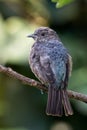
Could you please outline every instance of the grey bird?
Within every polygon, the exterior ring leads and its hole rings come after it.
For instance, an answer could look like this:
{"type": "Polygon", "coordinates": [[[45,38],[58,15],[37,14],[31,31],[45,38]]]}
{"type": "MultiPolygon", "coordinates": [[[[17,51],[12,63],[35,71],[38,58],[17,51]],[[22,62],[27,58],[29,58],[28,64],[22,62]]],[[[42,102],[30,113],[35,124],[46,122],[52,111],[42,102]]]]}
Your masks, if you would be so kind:
{"type": "Polygon", "coordinates": [[[73,113],[73,111],[71,107],[66,89],[67,89],[69,77],[71,75],[72,67],[72,59],[67,50],[64,46],[59,38],[59,37],[55,31],[47,27],[41,27],[37,29],[36,29],[34,33],[28,36],[28,37],[32,37],[35,41],[31,49],[29,60],[29,63],[32,71],[39,80],[47,87],[48,87],[48,95],[46,111],[47,115],[57,116],[61,116],[65,113],[66,116],[74,114],[73,113]]]}

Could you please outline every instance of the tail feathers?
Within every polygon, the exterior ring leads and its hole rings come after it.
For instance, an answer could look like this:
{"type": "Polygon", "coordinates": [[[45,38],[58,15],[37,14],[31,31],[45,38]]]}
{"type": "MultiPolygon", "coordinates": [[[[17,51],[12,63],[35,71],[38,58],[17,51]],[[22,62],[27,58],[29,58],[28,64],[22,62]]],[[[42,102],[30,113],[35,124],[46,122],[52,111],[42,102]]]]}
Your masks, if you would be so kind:
{"type": "Polygon", "coordinates": [[[48,95],[47,106],[46,111],[47,115],[58,116],[62,116],[63,114],[63,108],[64,106],[64,111],[66,116],[74,114],[73,113],[73,112],[70,104],[66,90],[62,89],[55,89],[55,88],[50,86],[48,89],[48,95]]]}
{"type": "Polygon", "coordinates": [[[60,94],[62,94],[60,90],[56,90],[55,88],[51,87],[49,87],[48,90],[48,95],[47,106],[46,111],[47,115],[58,116],[62,116],[63,114],[62,101],[62,95],[60,94]]]}
{"type": "Polygon", "coordinates": [[[66,116],[71,115],[73,115],[73,111],[71,107],[70,102],[68,96],[67,91],[63,89],[62,92],[62,99],[65,113],[66,116]]]}
{"type": "Polygon", "coordinates": [[[61,90],[56,90],[57,99],[56,112],[57,116],[62,116],[63,114],[63,110],[62,99],[62,95],[61,90]]]}

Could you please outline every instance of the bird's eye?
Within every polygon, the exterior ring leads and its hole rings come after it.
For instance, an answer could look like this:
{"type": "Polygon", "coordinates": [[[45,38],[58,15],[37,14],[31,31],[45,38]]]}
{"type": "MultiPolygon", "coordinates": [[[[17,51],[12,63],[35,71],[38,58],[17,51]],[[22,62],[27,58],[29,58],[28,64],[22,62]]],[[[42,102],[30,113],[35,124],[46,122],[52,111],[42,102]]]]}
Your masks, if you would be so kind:
{"type": "Polygon", "coordinates": [[[41,32],[41,36],[45,36],[45,35],[44,31],[42,34],[41,32]]]}

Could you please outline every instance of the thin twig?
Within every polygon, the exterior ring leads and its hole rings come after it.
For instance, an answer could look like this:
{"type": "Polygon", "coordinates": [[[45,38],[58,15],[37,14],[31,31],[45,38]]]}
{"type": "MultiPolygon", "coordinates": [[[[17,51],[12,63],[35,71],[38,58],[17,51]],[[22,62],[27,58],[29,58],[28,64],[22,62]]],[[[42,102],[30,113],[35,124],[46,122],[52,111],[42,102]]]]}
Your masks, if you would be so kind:
{"type": "MultiPolygon", "coordinates": [[[[0,72],[5,74],[11,77],[13,77],[19,80],[25,84],[31,86],[35,87],[36,88],[44,91],[47,92],[47,89],[44,85],[37,81],[29,78],[20,74],[15,71],[14,72],[11,68],[2,66],[1,64],[0,66],[0,72]]],[[[87,103],[87,95],[85,95],[81,93],[76,92],[69,90],[67,90],[68,96],[71,98],[73,98],[81,101],[87,103]]]]}

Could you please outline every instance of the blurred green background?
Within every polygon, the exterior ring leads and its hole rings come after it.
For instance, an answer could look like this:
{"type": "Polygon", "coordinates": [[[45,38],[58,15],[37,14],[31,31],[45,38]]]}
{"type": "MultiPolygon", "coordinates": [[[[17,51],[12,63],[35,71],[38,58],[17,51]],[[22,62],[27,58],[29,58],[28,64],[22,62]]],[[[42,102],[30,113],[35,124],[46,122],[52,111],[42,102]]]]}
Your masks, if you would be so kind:
{"type": "MultiPolygon", "coordinates": [[[[34,41],[26,37],[27,35],[32,33],[37,28],[41,26],[48,26],[55,30],[59,35],[61,39],[64,44],[68,49],[73,59],[73,70],[72,75],[70,79],[69,86],[68,88],[75,91],[87,94],[87,0],[76,0],[60,8],[56,8],[56,3],[54,3],[50,0],[0,0],[0,64],[11,67],[16,71],[28,77],[36,79],[32,73],[29,67],[28,62],[29,52],[32,45],[34,41]]],[[[75,130],[79,129],[80,130],[87,129],[87,104],[81,102],[73,99],[71,99],[72,106],[74,111],[74,115],[69,117],[62,116],[62,118],[56,117],[46,116],[45,112],[47,96],[46,94],[41,95],[40,91],[32,87],[27,86],[22,84],[22,83],[15,79],[10,78],[0,72],[0,130],[75,130]]]]}

